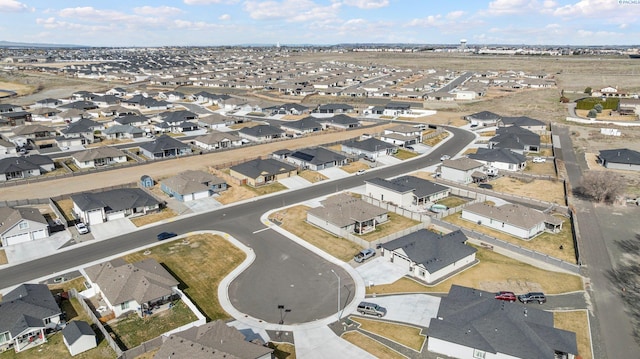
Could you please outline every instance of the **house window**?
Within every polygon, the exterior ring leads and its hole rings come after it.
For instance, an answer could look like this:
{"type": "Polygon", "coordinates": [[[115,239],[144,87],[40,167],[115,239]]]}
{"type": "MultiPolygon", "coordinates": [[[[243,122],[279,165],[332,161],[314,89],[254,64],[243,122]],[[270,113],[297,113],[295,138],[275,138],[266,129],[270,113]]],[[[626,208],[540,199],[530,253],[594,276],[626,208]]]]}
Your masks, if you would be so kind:
{"type": "Polygon", "coordinates": [[[473,358],[478,359],[484,359],[486,355],[486,353],[487,352],[475,349],[474,348],[473,358]]]}
{"type": "Polygon", "coordinates": [[[51,323],[51,318],[45,318],[44,320],[44,324],[47,325],[51,323]]]}
{"type": "Polygon", "coordinates": [[[28,222],[21,222],[19,225],[19,229],[27,229],[29,227],[28,222]]]}
{"type": "Polygon", "coordinates": [[[0,343],[2,343],[7,342],[11,340],[11,337],[9,332],[3,332],[5,333],[0,333],[0,343]]]}
{"type": "Polygon", "coordinates": [[[421,277],[425,277],[426,272],[423,270],[419,270],[419,274],[421,277]]]}
{"type": "Polygon", "coordinates": [[[121,303],[120,308],[121,306],[121,310],[125,310],[129,308],[129,303],[128,301],[126,302],[121,303]]]}

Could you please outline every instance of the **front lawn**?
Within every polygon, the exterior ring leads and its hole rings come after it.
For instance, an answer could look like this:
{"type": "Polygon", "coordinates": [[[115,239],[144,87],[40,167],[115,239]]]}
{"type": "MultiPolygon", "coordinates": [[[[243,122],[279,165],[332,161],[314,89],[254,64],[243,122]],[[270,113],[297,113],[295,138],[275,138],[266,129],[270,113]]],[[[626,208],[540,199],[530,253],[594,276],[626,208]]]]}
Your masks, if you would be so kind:
{"type": "Polygon", "coordinates": [[[359,347],[372,355],[377,358],[400,359],[405,359],[405,356],[386,346],[381,343],[370,338],[365,335],[360,333],[356,331],[351,331],[343,334],[341,338],[359,347]]]}
{"type": "Polygon", "coordinates": [[[284,190],[288,189],[287,188],[286,186],[278,182],[275,182],[268,184],[257,187],[247,186],[249,185],[241,185],[250,191],[254,192],[257,196],[260,196],[277,192],[284,190]]]}
{"type": "Polygon", "coordinates": [[[395,154],[393,156],[401,160],[406,160],[418,156],[418,154],[414,152],[400,148],[399,148],[395,154]]]}
{"type": "Polygon", "coordinates": [[[421,222],[414,220],[412,220],[406,217],[392,213],[388,213],[388,221],[381,224],[377,224],[375,230],[371,232],[361,235],[353,234],[369,242],[371,242],[389,235],[395,233],[396,233],[419,224],[421,222]]]}
{"type": "Polygon", "coordinates": [[[140,227],[148,224],[158,222],[167,219],[172,218],[178,216],[172,209],[168,208],[164,208],[159,212],[149,214],[130,219],[131,221],[136,227],[140,227]]]}
{"type": "Polygon", "coordinates": [[[321,181],[328,179],[328,177],[317,171],[307,170],[303,170],[298,173],[298,177],[299,176],[303,178],[312,183],[318,182],[321,181]]]}
{"type": "Polygon", "coordinates": [[[576,337],[578,350],[578,355],[583,359],[592,358],[590,335],[590,331],[588,323],[588,313],[584,310],[578,310],[580,311],[560,312],[554,312],[554,327],[576,333],[576,337]]]}
{"type": "Polygon", "coordinates": [[[388,339],[401,344],[414,350],[417,352],[421,352],[426,339],[425,335],[421,334],[421,329],[413,326],[392,323],[384,321],[351,316],[348,318],[359,324],[360,329],[388,339]]]}

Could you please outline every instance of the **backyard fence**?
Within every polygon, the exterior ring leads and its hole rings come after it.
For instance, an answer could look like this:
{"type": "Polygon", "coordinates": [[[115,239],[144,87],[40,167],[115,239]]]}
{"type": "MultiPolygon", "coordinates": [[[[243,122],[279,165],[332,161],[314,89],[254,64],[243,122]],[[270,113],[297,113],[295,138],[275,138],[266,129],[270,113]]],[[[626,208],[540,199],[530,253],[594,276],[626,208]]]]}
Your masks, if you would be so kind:
{"type": "Polygon", "coordinates": [[[133,359],[141,355],[153,350],[161,347],[164,341],[163,336],[159,336],[155,338],[145,342],[136,347],[120,353],[117,357],[119,359],[133,359]]]}

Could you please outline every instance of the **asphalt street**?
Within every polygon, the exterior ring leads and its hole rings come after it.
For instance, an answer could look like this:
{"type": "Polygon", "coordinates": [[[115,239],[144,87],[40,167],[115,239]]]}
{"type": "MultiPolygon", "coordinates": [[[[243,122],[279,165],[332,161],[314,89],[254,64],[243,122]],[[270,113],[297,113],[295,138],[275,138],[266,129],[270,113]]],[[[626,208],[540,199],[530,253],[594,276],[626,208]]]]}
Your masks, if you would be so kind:
{"type": "MultiPolygon", "coordinates": [[[[254,250],[257,258],[248,269],[232,282],[229,291],[232,302],[236,308],[248,315],[273,323],[283,322],[287,324],[302,323],[329,316],[337,312],[337,277],[331,272],[332,268],[341,278],[341,303],[349,303],[355,283],[341,269],[265,226],[259,221],[262,214],[272,209],[362,185],[363,181],[376,177],[388,178],[429,166],[439,162],[439,158],[444,154],[455,155],[475,139],[473,134],[463,129],[448,128],[455,136],[442,144],[427,156],[370,171],[360,176],[352,176],[329,182],[325,182],[306,188],[274,195],[200,214],[177,219],[171,222],[76,248],[43,258],[0,270],[0,289],[32,280],[150,244],[156,241],[156,234],[163,231],[170,231],[182,234],[198,230],[217,230],[226,232],[254,250]]],[[[213,294],[217,288],[211,288],[213,294]]]]}

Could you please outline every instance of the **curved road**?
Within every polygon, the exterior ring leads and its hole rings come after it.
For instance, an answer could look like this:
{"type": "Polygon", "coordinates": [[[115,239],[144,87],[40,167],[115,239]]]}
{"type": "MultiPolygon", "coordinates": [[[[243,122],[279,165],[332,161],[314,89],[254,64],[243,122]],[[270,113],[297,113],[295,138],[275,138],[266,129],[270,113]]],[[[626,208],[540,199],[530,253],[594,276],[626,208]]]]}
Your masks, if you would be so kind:
{"type": "MultiPolygon", "coordinates": [[[[353,176],[275,195],[236,205],[221,208],[214,211],[177,219],[172,222],[140,230],[120,236],[75,248],[46,257],[0,270],[0,288],[4,288],[79,266],[155,242],[156,234],[162,231],[171,231],[182,234],[192,231],[213,229],[226,232],[254,250],[256,258],[249,268],[230,284],[229,295],[235,308],[244,313],[267,322],[289,324],[304,323],[336,314],[337,279],[332,270],[341,277],[341,301],[343,306],[353,299],[354,283],[344,270],[263,225],[260,220],[261,215],[270,210],[361,185],[364,180],[379,177],[387,178],[435,164],[443,154],[453,155],[459,152],[476,138],[471,132],[456,128],[446,128],[455,135],[427,156],[370,171],[360,176],[353,176]],[[284,306],[283,310],[279,309],[279,305],[284,306]]],[[[217,288],[211,288],[212,293],[216,293],[217,288]]]]}

